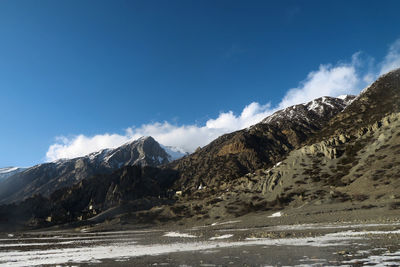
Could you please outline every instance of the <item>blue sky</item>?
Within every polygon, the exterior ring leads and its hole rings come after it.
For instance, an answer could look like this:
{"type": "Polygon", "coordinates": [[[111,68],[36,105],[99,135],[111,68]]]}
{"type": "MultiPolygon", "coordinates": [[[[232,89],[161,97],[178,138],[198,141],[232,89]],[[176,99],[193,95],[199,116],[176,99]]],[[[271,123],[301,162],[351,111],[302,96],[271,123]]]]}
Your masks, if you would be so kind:
{"type": "Polygon", "coordinates": [[[322,93],[331,94],[356,93],[384,70],[399,63],[400,31],[398,16],[400,1],[168,1],[22,1],[2,0],[0,4],[0,138],[0,166],[27,166],[58,158],[78,156],[105,147],[113,147],[144,134],[154,135],[159,142],[192,150],[194,146],[203,145],[222,133],[246,127],[281,107],[305,101],[322,93]]]}

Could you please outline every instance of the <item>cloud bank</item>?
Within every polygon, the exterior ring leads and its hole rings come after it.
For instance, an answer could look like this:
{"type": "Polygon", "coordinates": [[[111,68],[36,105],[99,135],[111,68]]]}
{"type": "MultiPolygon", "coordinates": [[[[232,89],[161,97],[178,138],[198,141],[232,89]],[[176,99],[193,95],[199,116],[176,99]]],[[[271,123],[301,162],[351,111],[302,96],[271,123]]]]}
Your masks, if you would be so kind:
{"type": "Polygon", "coordinates": [[[125,134],[103,134],[92,136],[79,135],[71,138],[59,137],[56,139],[56,143],[50,146],[46,154],[46,161],[52,161],[63,158],[72,158],[86,155],[104,148],[114,148],[132,140],[138,139],[142,136],[151,136],[164,145],[177,147],[187,152],[192,152],[198,147],[207,144],[222,134],[245,128],[258,122],[272,113],[269,104],[264,105],[254,102],[244,108],[240,115],[236,115],[231,111],[219,114],[218,118],[208,120],[205,125],[201,126],[197,125],[174,125],[168,122],[159,123],[145,124],[137,128],[130,128],[126,129],[125,134]]]}
{"type": "Polygon", "coordinates": [[[293,105],[310,101],[321,96],[338,96],[344,94],[356,94],[381,75],[400,66],[400,38],[390,46],[387,55],[380,63],[374,64],[374,59],[363,56],[360,52],[355,53],[347,63],[328,64],[320,65],[318,69],[310,72],[304,80],[295,88],[289,89],[279,104],[273,107],[270,103],[262,104],[254,102],[244,107],[241,113],[237,115],[231,111],[220,113],[218,117],[209,120],[203,125],[192,124],[188,125],[180,125],[172,124],[166,121],[147,124],[136,127],[127,128],[124,134],[101,134],[93,136],[78,135],[69,138],[65,137],[57,137],[55,144],[51,145],[46,154],[46,161],[52,161],[63,158],[72,158],[82,156],[106,148],[115,148],[129,141],[134,140],[142,136],[152,136],[163,145],[178,147],[188,152],[192,152],[198,147],[204,146],[219,136],[223,134],[248,127],[260,121],[277,110],[293,105]]]}

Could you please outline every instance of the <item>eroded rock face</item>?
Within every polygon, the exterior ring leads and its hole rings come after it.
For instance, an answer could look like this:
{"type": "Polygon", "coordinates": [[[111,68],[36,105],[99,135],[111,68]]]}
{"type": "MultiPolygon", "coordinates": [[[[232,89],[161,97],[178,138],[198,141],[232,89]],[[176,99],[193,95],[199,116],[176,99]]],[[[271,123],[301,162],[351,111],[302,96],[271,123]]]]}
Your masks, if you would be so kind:
{"type": "Polygon", "coordinates": [[[318,142],[331,136],[338,136],[341,134],[345,134],[349,136],[353,135],[367,127],[375,127],[374,124],[393,113],[400,112],[400,69],[397,69],[382,76],[370,86],[367,88],[341,112],[331,120],[329,122],[317,135],[307,141],[309,144],[318,142]]]}
{"type": "Polygon", "coordinates": [[[400,181],[399,177],[400,171],[399,157],[400,153],[400,113],[393,113],[367,127],[357,135],[344,139],[342,135],[334,136],[318,143],[302,147],[289,153],[286,159],[271,168],[248,174],[232,182],[228,187],[233,191],[239,191],[248,190],[261,193],[266,201],[272,202],[278,198],[284,199],[290,197],[290,201],[294,201],[299,198],[303,201],[323,203],[330,203],[334,201],[365,201],[369,199],[373,201],[391,201],[391,196],[400,196],[400,181]]]}
{"type": "Polygon", "coordinates": [[[299,147],[311,136],[323,128],[331,118],[343,110],[355,97],[349,96],[341,98],[322,97],[305,104],[293,106],[277,112],[252,127],[219,137],[208,145],[189,156],[175,162],[168,166],[180,172],[180,178],[175,185],[176,190],[193,191],[197,189],[200,184],[211,186],[216,186],[261,168],[266,168],[283,159],[289,151],[299,147]]]}

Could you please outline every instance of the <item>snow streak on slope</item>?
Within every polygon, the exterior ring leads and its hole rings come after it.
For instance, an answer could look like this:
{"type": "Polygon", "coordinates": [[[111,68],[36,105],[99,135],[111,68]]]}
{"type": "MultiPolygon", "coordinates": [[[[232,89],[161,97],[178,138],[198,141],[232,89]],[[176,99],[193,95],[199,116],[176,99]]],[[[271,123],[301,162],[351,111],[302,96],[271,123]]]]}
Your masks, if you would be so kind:
{"type": "Polygon", "coordinates": [[[0,181],[4,180],[13,175],[20,172],[24,171],[27,168],[13,167],[6,167],[4,168],[0,168],[0,181]]]}

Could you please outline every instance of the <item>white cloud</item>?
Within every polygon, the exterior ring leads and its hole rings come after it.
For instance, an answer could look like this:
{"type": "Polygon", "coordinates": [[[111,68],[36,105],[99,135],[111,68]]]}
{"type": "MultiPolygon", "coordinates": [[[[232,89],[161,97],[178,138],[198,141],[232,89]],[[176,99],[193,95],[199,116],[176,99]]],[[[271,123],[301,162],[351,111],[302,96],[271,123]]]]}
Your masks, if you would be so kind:
{"type": "Polygon", "coordinates": [[[128,128],[124,134],[101,134],[93,136],[78,135],[70,138],[62,137],[57,138],[56,143],[50,146],[46,154],[47,161],[51,161],[63,158],[71,158],[81,156],[106,148],[115,148],[128,141],[136,139],[142,136],[152,136],[163,145],[180,147],[190,153],[200,146],[204,146],[222,134],[245,128],[260,121],[277,110],[292,105],[306,102],[322,96],[337,96],[343,94],[356,94],[364,87],[377,78],[377,76],[400,66],[400,39],[391,45],[387,55],[381,63],[375,64],[372,58],[363,59],[360,52],[355,53],[349,62],[345,63],[319,65],[318,69],[309,73],[304,81],[300,82],[298,86],[289,90],[278,105],[274,107],[267,103],[263,105],[256,102],[251,103],[244,108],[241,113],[237,115],[232,111],[220,113],[218,117],[209,120],[203,125],[192,124],[188,125],[176,125],[168,122],[145,124],[139,127],[128,128]]]}
{"type": "Polygon", "coordinates": [[[380,75],[384,74],[392,70],[400,67],[400,39],[399,39],[394,42],[394,43],[390,45],[388,54],[387,54],[385,58],[381,64],[380,75]]]}
{"type": "Polygon", "coordinates": [[[59,159],[69,158],[73,158],[81,156],[100,150],[104,148],[112,148],[117,147],[130,140],[129,135],[107,134],[107,133],[89,137],[84,135],[78,135],[71,138],[63,137],[56,137],[56,143],[50,146],[46,154],[47,161],[53,161],[59,159]]]}
{"type": "Polygon", "coordinates": [[[254,102],[244,108],[241,114],[237,116],[231,111],[219,114],[218,118],[208,120],[204,126],[192,125],[174,125],[168,122],[148,124],[145,124],[138,128],[128,128],[125,134],[121,135],[117,134],[109,134],[90,136],[79,135],[71,138],[61,137],[57,138],[57,143],[50,146],[46,154],[47,161],[53,161],[62,158],[72,158],[85,155],[105,148],[115,148],[131,140],[135,140],[143,136],[152,136],[159,142],[164,145],[178,147],[190,152],[194,151],[197,147],[205,145],[224,133],[231,132],[240,129],[245,128],[258,122],[271,113],[270,104],[262,105],[254,102]]]}
{"type": "Polygon", "coordinates": [[[360,79],[357,74],[356,67],[352,64],[347,65],[341,65],[334,67],[330,65],[321,65],[317,71],[310,72],[305,80],[301,82],[299,87],[295,88],[289,90],[279,105],[280,108],[284,108],[293,105],[306,102],[322,96],[336,96],[344,94],[353,94],[359,92],[360,79]]]}

